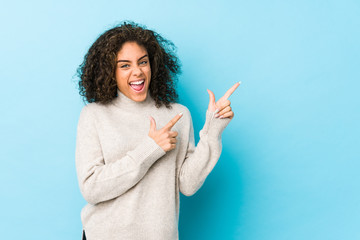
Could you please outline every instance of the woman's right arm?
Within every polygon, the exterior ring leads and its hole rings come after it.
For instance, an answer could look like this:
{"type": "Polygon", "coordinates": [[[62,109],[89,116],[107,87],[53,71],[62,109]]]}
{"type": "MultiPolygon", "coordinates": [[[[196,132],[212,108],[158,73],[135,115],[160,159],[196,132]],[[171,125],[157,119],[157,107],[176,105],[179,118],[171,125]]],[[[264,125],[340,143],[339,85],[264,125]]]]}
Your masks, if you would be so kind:
{"type": "Polygon", "coordinates": [[[86,105],[81,112],[78,124],[76,144],[76,168],[80,190],[85,200],[91,204],[95,204],[115,198],[121,195],[139,182],[144,176],[153,163],[166,153],[153,139],[146,135],[136,148],[131,151],[127,152],[125,156],[109,164],[105,164],[100,142],[95,123],[95,119],[89,109],[86,105]]]}

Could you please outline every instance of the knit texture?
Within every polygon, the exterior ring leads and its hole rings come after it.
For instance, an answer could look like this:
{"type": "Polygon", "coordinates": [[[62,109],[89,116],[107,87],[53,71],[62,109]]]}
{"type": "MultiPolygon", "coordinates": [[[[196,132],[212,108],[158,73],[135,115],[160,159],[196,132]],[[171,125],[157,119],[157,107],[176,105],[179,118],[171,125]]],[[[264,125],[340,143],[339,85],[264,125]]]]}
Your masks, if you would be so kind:
{"type": "Polygon", "coordinates": [[[200,133],[200,140],[195,148],[193,124],[189,110],[181,104],[173,103],[171,109],[164,107],[156,108],[155,102],[149,95],[144,102],[135,102],[125,96],[118,89],[118,97],[108,104],[90,103],[83,108],[80,114],[77,131],[76,150],[76,168],[80,190],[84,198],[89,203],[81,210],[81,220],[88,240],[115,240],[119,239],[144,240],[167,240],[178,239],[179,199],[179,191],[188,196],[193,195],[202,185],[220,157],[222,147],[221,140],[221,134],[231,119],[226,118],[222,119],[214,118],[214,113],[207,111],[205,124],[200,133]],[[183,116],[171,130],[178,132],[176,148],[168,152],[164,151],[153,139],[148,136],[150,125],[149,115],[154,118],[158,129],[166,125],[174,116],[183,111],[183,116]]]}

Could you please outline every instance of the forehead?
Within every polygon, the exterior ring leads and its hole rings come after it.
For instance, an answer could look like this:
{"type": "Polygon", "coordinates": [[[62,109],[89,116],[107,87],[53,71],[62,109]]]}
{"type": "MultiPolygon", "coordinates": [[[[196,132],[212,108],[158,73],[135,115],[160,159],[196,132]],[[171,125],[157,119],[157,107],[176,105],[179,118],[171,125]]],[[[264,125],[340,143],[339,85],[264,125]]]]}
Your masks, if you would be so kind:
{"type": "Polygon", "coordinates": [[[120,49],[117,54],[117,58],[118,60],[123,59],[137,59],[147,54],[147,52],[146,48],[139,44],[135,42],[125,42],[120,49]]]}

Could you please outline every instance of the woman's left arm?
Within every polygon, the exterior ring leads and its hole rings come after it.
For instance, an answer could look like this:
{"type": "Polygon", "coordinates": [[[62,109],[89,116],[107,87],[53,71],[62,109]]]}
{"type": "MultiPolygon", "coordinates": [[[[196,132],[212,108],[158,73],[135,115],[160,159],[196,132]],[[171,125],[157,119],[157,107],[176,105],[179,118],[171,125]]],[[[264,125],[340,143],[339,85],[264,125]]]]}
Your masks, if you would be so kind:
{"type": "Polygon", "coordinates": [[[209,173],[210,173],[216,164],[220,156],[222,148],[221,135],[225,128],[234,116],[234,114],[230,106],[229,96],[233,93],[240,84],[241,83],[236,83],[233,87],[228,90],[225,95],[216,102],[214,94],[209,90],[208,90],[210,98],[209,105],[206,115],[206,119],[204,127],[200,132],[200,139],[196,147],[195,147],[193,126],[190,115],[190,130],[189,141],[186,156],[180,170],[179,183],[180,190],[184,195],[188,196],[192,195],[201,187],[209,173]]]}

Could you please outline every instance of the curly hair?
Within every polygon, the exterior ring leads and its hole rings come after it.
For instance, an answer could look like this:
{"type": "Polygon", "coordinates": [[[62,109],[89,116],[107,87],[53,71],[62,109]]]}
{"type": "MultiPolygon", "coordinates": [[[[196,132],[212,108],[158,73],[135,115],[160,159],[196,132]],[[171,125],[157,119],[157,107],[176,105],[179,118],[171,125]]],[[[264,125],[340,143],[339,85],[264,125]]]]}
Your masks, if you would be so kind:
{"type": "Polygon", "coordinates": [[[175,82],[181,70],[180,63],[175,54],[176,48],[174,44],[157,33],[133,22],[126,21],[121,24],[103,33],[92,45],[85,56],[82,64],[78,67],[77,72],[79,79],[79,92],[85,102],[96,102],[104,104],[108,103],[117,97],[117,85],[115,77],[116,63],[116,57],[125,42],[135,42],[146,49],[148,53],[151,69],[151,79],[149,89],[151,97],[155,100],[156,107],[158,108],[164,104],[167,108],[171,108],[170,103],[177,101],[178,95],[175,89],[175,82]]]}

